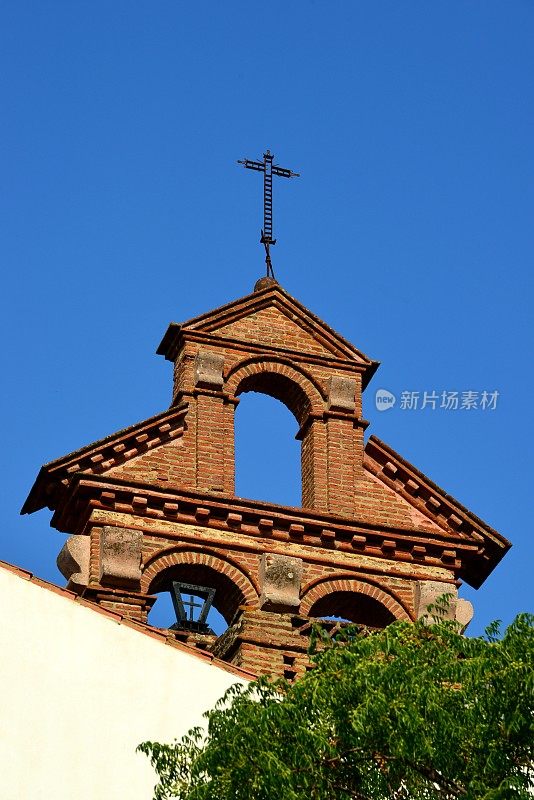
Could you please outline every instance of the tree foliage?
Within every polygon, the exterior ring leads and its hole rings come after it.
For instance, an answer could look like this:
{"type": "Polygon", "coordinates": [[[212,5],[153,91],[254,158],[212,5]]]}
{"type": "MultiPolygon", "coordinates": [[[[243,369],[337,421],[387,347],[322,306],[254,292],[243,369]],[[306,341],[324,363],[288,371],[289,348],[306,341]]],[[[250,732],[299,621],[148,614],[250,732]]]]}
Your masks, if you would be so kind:
{"type": "Polygon", "coordinates": [[[454,622],[393,623],[380,633],[347,629],[333,641],[319,632],[313,660],[314,667],[296,682],[258,680],[246,687],[234,686],[207,716],[207,732],[197,728],[172,746],[146,742],[138,748],[149,756],[160,778],[154,796],[157,800],[173,797],[189,800],[451,800],[532,800],[533,795],[534,633],[533,616],[520,615],[500,638],[497,623],[482,638],[464,638],[454,622]]]}

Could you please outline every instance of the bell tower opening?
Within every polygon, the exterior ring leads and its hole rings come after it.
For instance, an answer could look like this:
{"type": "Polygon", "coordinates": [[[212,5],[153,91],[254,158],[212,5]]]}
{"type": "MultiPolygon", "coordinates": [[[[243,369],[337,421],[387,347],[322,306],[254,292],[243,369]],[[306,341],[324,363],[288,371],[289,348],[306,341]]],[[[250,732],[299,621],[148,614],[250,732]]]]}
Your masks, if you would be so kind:
{"type": "Polygon", "coordinates": [[[239,606],[245,602],[246,598],[238,584],[230,577],[217,569],[217,565],[202,563],[203,558],[198,550],[171,566],[163,569],[152,581],[149,589],[150,593],[157,596],[157,600],[149,614],[148,622],[156,627],[189,630],[199,633],[212,633],[219,635],[224,632],[234,618],[239,606]],[[204,624],[199,626],[194,622],[200,618],[197,612],[203,607],[206,598],[206,588],[210,596],[204,624]],[[181,614],[176,601],[178,596],[181,601],[181,614]]]}
{"type": "Polygon", "coordinates": [[[292,413],[278,400],[264,394],[253,391],[242,395],[235,414],[235,492],[237,496],[296,507],[301,505],[301,483],[300,444],[295,438],[299,426],[292,413]]]}
{"type": "Polygon", "coordinates": [[[322,618],[346,621],[374,628],[380,629],[395,621],[395,615],[375,598],[357,592],[337,591],[325,596],[315,603],[309,611],[309,616],[322,618]]]}

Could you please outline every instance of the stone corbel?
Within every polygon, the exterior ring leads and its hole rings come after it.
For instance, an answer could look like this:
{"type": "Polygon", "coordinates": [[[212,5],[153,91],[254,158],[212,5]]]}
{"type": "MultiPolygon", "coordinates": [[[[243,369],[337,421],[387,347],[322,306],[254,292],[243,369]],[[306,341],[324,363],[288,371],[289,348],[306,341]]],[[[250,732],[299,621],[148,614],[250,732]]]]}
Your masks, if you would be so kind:
{"type": "Polygon", "coordinates": [[[280,612],[297,610],[300,603],[300,590],[302,575],[302,559],[268,553],[263,553],[260,560],[260,583],[261,593],[259,603],[261,609],[280,612]]]}
{"type": "Polygon", "coordinates": [[[438,599],[446,594],[452,595],[449,599],[449,603],[447,611],[444,616],[445,619],[454,619],[455,617],[457,598],[457,591],[455,586],[446,582],[427,580],[429,581],[417,581],[415,588],[415,608],[417,620],[427,615],[431,621],[432,619],[433,610],[429,610],[429,606],[435,604],[438,599]]]}
{"type": "Polygon", "coordinates": [[[345,378],[337,376],[332,376],[329,381],[328,410],[334,410],[352,413],[356,410],[356,405],[355,398],[357,386],[356,381],[351,378],[345,378]]]}
{"type": "Polygon", "coordinates": [[[456,608],[455,619],[461,626],[462,631],[466,631],[465,630],[472,619],[474,615],[474,609],[471,602],[463,598],[458,598],[456,608]]]}
{"type": "Polygon", "coordinates": [[[445,619],[455,620],[461,625],[463,631],[467,627],[473,616],[473,606],[469,601],[462,598],[458,598],[456,587],[448,583],[437,581],[417,581],[415,589],[415,604],[416,618],[420,619],[426,616],[432,621],[432,611],[429,611],[429,606],[435,604],[438,599],[446,594],[451,594],[447,611],[444,616],[445,619]]]}
{"type": "Polygon", "coordinates": [[[89,581],[90,537],[86,535],[72,535],[66,541],[57,558],[57,565],[62,575],[66,578],[70,585],[83,587],[88,585],[89,581]]]}
{"type": "Polygon", "coordinates": [[[141,577],[142,533],[136,530],[111,526],[103,526],[100,540],[101,554],[101,573],[100,577],[101,583],[110,586],[126,586],[133,587],[139,584],[141,577]]]}
{"type": "Polygon", "coordinates": [[[223,376],[224,356],[218,354],[210,351],[200,350],[197,354],[195,360],[195,367],[194,374],[195,386],[199,388],[207,388],[213,390],[219,390],[223,387],[224,381],[223,376]]]}

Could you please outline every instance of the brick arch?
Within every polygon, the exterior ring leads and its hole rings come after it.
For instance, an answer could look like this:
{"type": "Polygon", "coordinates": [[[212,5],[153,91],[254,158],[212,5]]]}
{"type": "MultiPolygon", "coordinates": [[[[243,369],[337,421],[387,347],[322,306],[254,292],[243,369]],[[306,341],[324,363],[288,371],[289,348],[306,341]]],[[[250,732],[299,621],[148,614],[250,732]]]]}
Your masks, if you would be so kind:
{"type": "Polygon", "coordinates": [[[166,583],[174,578],[178,577],[192,583],[213,586],[216,590],[214,605],[229,624],[240,605],[258,606],[259,594],[250,577],[231,560],[223,558],[218,554],[203,549],[171,547],[159,552],[145,562],[141,583],[141,591],[148,594],[162,590],[166,583]]]}
{"type": "Polygon", "coordinates": [[[230,394],[237,395],[250,391],[254,391],[274,397],[283,403],[294,415],[301,426],[310,412],[321,413],[324,409],[324,399],[321,391],[316,381],[305,371],[294,367],[287,359],[267,359],[263,357],[254,357],[241,362],[232,369],[226,379],[226,389],[230,394]]]}
{"type": "Polygon", "coordinates": [[[360,595],[369,598],[369,602],[375,603],[384,608],[396,620],[412,621],[412,617],[400,601],[390,594],[377,586],[349,576],[339,576],[316,583],[304,592],[301,600],[300,613],[306,616],[314,616],[314,610],[320,609],[321,601],[325,602],[331,596],[344,597],[351,594],[360,595]]]}

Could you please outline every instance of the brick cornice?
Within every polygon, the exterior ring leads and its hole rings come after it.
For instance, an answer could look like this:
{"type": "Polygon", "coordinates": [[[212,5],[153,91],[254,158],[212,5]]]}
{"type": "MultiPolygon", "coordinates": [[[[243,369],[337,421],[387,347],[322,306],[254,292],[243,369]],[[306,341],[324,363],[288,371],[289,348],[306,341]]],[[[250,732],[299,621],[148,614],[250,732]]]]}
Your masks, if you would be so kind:
{"type": "MultiPolygon", "coordinates": [[[[260,343],[204,332],[183,330],[180,325],[176,325],[176,336],[172,350],[169,354],[168,360],[174,360],[180,348],[187,342],[195,342],[206,345],[213,345],[227,349],[245,351],[252,356],[256,354],[261,358],[269,355],[286,359],[292,362],[314,364],[330,369],[343,370],[352,373],[361,373],[367,377],[367,384],[370,379],[368,364],[349,360],[331,355],[326,356],[318,353],[308,353],[298,350],[260,343]]],[[[370,362],[376,365],[372,372],[378,367],[378,362],[370,362]]]]}
{"type": "Polygon", "coordinates": [[[51,522],[59,531],[83,533],[93,509],[108,509],[142,518],[167,520],[224,531],[239,531],[254,541],[262,540],[264,548],[266,540],[278,545],[289,542],[336,551],[357,553],[375,558],[444,568],[468,581],[473,569],[472,563],[485,556],[491,560],[494,551],[487,553],[484,544],[443,530],[442,534],[398,526],[380,526],[326,514],[227,496],[223,497],[201,492],[175,491],[120,480],[106,476],[89,476],[77,473],[65,491],[51,522]]]}

